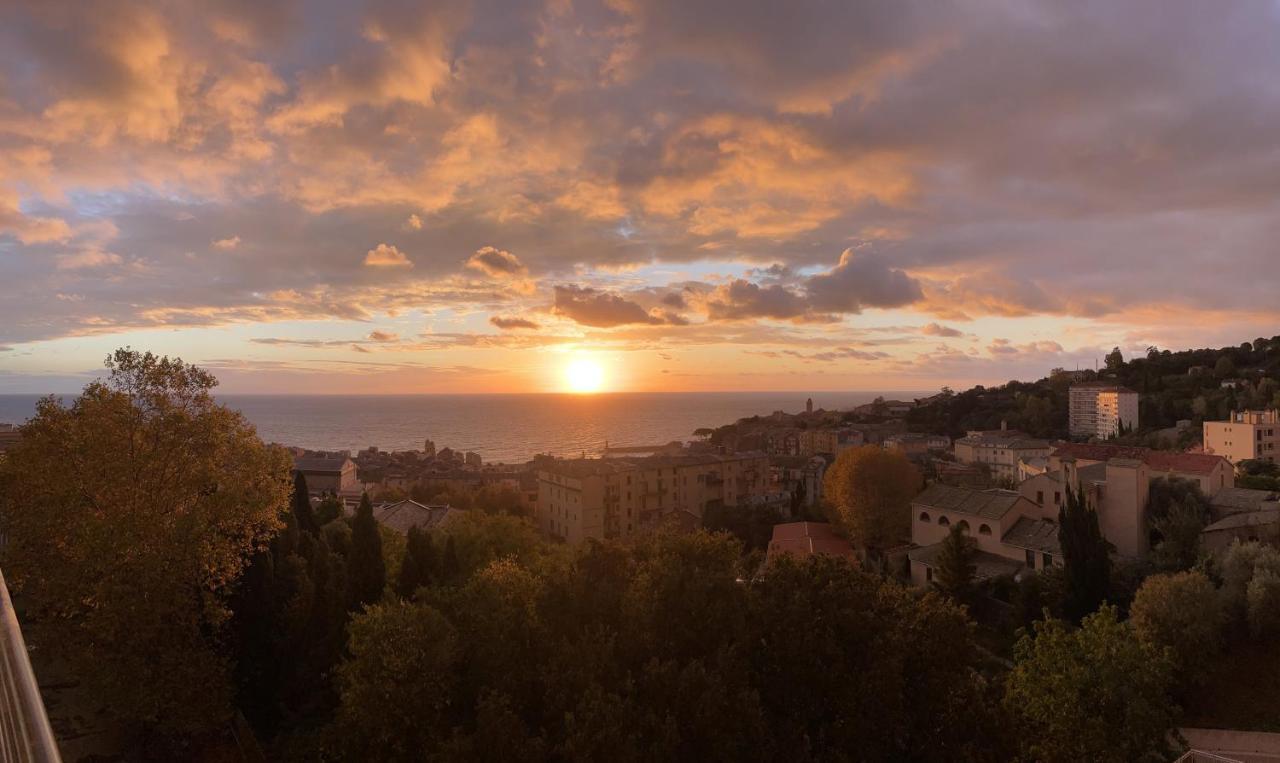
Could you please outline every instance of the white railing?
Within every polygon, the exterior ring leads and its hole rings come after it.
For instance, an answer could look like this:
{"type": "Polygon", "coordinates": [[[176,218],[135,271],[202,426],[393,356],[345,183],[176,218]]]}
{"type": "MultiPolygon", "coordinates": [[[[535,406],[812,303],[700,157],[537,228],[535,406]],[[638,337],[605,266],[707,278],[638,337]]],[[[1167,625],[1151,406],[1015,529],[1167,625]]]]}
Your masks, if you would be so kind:
{"type": "Polygon", "coordinates": [[[60,763],[61,759],[8,590],[0,573],[0,760],[4,763],[60,763]]]}

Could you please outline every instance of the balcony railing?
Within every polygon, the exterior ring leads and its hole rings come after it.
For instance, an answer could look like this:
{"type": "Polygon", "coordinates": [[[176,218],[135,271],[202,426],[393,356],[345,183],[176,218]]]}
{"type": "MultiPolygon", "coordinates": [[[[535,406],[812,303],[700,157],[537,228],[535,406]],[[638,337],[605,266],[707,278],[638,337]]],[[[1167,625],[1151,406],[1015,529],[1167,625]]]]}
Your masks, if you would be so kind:
{"type": "Polygon", "coordinates": [[[0,573],[0,760],[4,763],[60,763],[61,759],[8,590],[0,573]]]}

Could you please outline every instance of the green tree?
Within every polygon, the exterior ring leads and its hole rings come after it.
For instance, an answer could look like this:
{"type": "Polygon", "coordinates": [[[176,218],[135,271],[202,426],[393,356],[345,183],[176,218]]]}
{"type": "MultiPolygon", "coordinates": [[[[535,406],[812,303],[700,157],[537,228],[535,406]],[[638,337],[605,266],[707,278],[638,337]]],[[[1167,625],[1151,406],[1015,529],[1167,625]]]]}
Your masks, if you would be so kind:
{"type": "Polygon", "coordinates": [[[1130,608],[1130,621],[1139,640],[1154,647],[1170,649],[1183,675],[1193,681],[1198,679],[1220,648],[1225,622],[1218,593],[1210,580],[1202,572],[1188,571],[1149,576],[1139,588],[1130,608]]]}
{"type": "Polygon", "coordinates": [[[1179,710],[1170,700],[1173,667],[1170,653],[1141,642],[1126,623],[1119,622],[1115,607],[1105,606],[1086,618],[1077,631],[1058,619],[1037,622],[1034,635],[1023,635],[1015,649],[1015,664],[1006,681],[1005,707],[1019,722],[1018,734],[1028,758],[1049,763],[1088,761],[1123,763],[1169,760],[1168,737],[1177,724],[1179,710]]]}
{"type": "Polygon", "coordinates": [[[1069,619],[1077,623],[1086,615],[1096,610],[1105,599],[1111,586],[1110,546],[1103,537],[1099,527],[1097,514],[1090,505],[1082,487],[1078,491],[1067,486],[1064,503],[1059,512],[1058,540],[1063,556],[1066,584],[1064,612],[1069,619]]]}
{"type": "Polygon", "coordinates": [[[976,552],[976,543],[959,524],[952,526],[940,549],[937,559],[937,570],[933,581],[941,592],[959,601],[964,601],[970,593],[976,572],[974,559],[976,552]]]}
{"type": "Polygon", "coordinates": [[[402,598],[411,599],[418,588],[431,584],[435,577],[436,568],[434,547],[430,534],[418,527],[410,527],[407,535],[406,552],[401,564],[396,586],[396,591],[402,598]]]}
{"type": "Polygon", "coordinates": [[[1234,363],[1229,356],[1223,355],[1216,361],[1214,373],[1216,377],[1220,379],[1231,378],[1236,372],[1236,368],[1234,363]]]}
{"type": "Polygon", "coordinates": [[[462,570],[457,550],[457,546],[453,535],[447,535],[444,552],[441,564],[441,581],[447,583],[454,583],[458,581],[462,570]]]}
{"type": "Polygon", "coordinates": [[[307,484],[305,476],[301,471],[295,472],[291,502],[292,510],[300,530],[316,535],[320,533],[320,525],[312,508],[307,484]]]}
{"type": "Polygon", "coordinates": [[[210,392],[217,382],[211,374],[181,361],[121,348],[107,359],[108,378],[90,383],[68,408],[51,397],[39,402],[35,416],[22,428],[23,439],[0,460],[0,498],[7,542],[4,572],[24,603],[24,626],[33,645],[63,657],[109,713],[162,732],[191,733],[217,726],[230,716],[231,681],[224,644],[232,589],[251,558],[264,548],[288,505],[289,459],[282,449],[266,447],[239,413],[216,404],[210,392]]]}
{"type": "Polygon", "coordinates": [[[352,522],[351,549],[348,556],[350,595],[350,606],[354,609],[374,603],[380,599],[386,584],[386,569],[382,551],[382,540],[378,525],[372,514],[372,506],[367,492],[362,497],[352,522]]]}
{"type": "Polygon", "coordinates": [[[882,550],[897,544],[910,535],[910,501],[920,492],[922,480],[917,468],[902,453],[872,446],[844,450],[825,474],[824,481],[824,496],[834,510],[834,519],[847,530],[852,541],[867,551],[874,560],[882,550]]]}
{"type": "Polygon", "coordinates": [[[429,757],[450,736],[451,702],[458,673],[459,643],[455,629],[439,611],[427,606],[396,601],[375,604],[351,621],[348,645],[351,656],[337,671],[341,700],[336,722],[340,739],[351,760],[416,761],[429,757]]]}
{"type": "Polygon", "coordinates": [[[1110,371],[1121,371],[1124,367],[1124,358],[1119,347],[1113,347],[1113,350],[1105,356],[1105,367],[1110,371]]]}
{"type": "Polygon", "coordinates": [[[1161,478],[1151,482],[1146,512],[1153,543],[1151,558],[1158,569],[1169,571],[1187,570],[1195,565],[1200,553],[1200,535],[1210,515],[1209,503],[1195,481],[1176,478],[1161,478]]]}

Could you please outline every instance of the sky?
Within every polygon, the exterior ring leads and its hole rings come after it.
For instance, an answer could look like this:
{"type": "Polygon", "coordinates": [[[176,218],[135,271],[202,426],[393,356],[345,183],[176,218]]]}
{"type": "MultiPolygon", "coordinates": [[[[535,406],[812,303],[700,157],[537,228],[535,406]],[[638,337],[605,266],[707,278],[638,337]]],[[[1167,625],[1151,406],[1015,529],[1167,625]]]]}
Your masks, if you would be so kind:
{"type": "Polygon", "coordinates": [[[1109,349],[1216,347],[1276,334],[1280,316],[1280,10],[1275,2],[987,0],[791,0],[597,0],[395,2],[206,0],[176,2],[0,0],[0,392],[72,392],[101,371],[105,355],[121,345],[177,356],[215,371],[225,392],[302,393],[520,392],[567,389],[567,367],[598,370],[607,390],[924,390],[1039,378],[1055,367],[1093,367],[1109,349]]]}

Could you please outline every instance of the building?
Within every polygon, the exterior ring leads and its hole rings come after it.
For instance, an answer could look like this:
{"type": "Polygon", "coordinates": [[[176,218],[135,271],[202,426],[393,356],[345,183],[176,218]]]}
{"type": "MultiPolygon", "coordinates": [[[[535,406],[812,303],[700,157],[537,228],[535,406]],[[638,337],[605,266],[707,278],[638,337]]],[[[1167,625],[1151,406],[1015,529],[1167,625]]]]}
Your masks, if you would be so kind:
{"type": "Polygon", "coordinates": [[[744,504],[748,498],[771,492],[768,458],[760,452],[725,454],[662,455],[635,459],[550,459],[539,464],[536,518],[539,528],[548,535],[576,544],[589,538],[620,538],[655,529],[675,517],[681,526],[691,522],[697,527],[708,507],[732,507],[744,504]]]}
{"type": "Polygon", "coordinates": [[[1229,462],[1219,456],[1156,451],[1145,448],[1102,444],[1062,443],[1054,449],[1044,472],[1022,482],[1017,490],[1023,497],[1040,507],[1046,515],[1056,516],[1065,502],[1067,491],[1083,491],[1089,504],[1098,512],[1100,531],[1121,556],[1140,557],[1149,550],[1146,510],[1152,480],[1163,478],[1177,478],[1195,482],[1206,496],[1211,498],[1221,491],[1234,487],[1234,474],[1229,462]]]}
{"type": "Polygon", "coordinates": [[[801,522],[793,522],[775,525],[767,552],[767,562],[772,562],[782,555],[791,555],[799,558],[803,558],[819,554],[855,561],[856,557],[854,551],[848,541],[837,533],[829,523],[801,522]]]}
{"type": "Polygon", "coordinates": [[[1274,491],[1239,488],[1221,489],[1210,501],[1213,522],[1203,529],[1201,539],[1204,548],[1211,552],[1223,551],[1234,542],[1260,541],[1280,545],[1280,494],[1274,491]]]}
{"type": "Polygon", "coordinates": [[[1048,459],[1047,472],[1061,472],[1063,461],[1069,459],[1075,461],[1080,467],[1107,462],[1113,459],[1140,459],[1148,468],[1150,479],[1165,478],[1178,478],[1196,482],[1206,497],[1213,498],[1221,489],[1235,487],[1235,474],[1231,464],[1224,456],[1202,453],[1177,453],[1134,446],[1123,446],[1095,443],[1058,443],[1048,459]]]}
{"type": "Polygon", "coordinates": [[[18,444],[21,440],[21,431],[16,425],[5,423],[0,423],[0,453],[18,444]]]}
{"type": "Polygon", "coordinates": [[[402,535],[407,535],[410,528],[415,527],[426,530],[432,530],[442,526],[465,512],[447,505],[428,505],[409,500],[379,505],[373,509],[374,520],[402,535]]]}
{"type": "Polygon", "coordinates": [[[1106,439],[1117,436],[1124,430],[1132,430],[1137,428],[1139,421],[1138,393],[1125,387],[1107,382],[1092,382],[1072,385],[1069,390],[1069,431],[1072,436],[1106,439]]]}
{"type": "Polygon", "coordinates": [[[934,483],[912,501],[912,548],[908,553],[911,580],[915,585],[926,586],[932,582],[942,544],[953,526],[960,526],[975,542],[975,578],[982,579],[1017,574],[1025,570],[1041,570],[1053,565],[1063,565],[1057,538],[1056,512],[1049,512],[1014,491],[994,489],[981,490],[934,483]]]}
{"type": "Polygon", "coordinates": [[[966,436],[955,441],[954,452],[957,462],[964,464],[983,464],[989,469],[993,478],[1009,480],[1015,482],[1020,479],[1020,462],[1047,457],[1053,446],[1047,441],[1033,438],[1021,431],[1008,429],[1003,424],[1000,430],[979,430],[969,431],[966,436]]]}
{"type": "Polygon", "coordinates": [[[950,449],[951,445],[950,438],[943,435],[912,433],[900,433],[884,438],[883,447],[887,450],[897,450],[908,456],[920,456],[927,455],[930,451],[950,449]]]}
{"type": "MultiPolygon", "coordinates": [[[[797,452],[790,455],[811,456],[822,454],[836,455],[846,449],[863,445],[863,436],[861,432],[853,429],[841,429],[827,428],[825,429],[806,429],[795,432],[795,441],[797,452]]],[[[785,446],[786,440],[784,439],[784,449],[778,452],[785,455],[785,446]]]]}
{"type": "Polygon", "coordinates": [[[1228,421],[1207,421],[1203,422],[1204,448],[1206,453],[1221,455],[1234,463],[1254,459],[1275,462],[1280,454],[1280,410],[1272,409],[1260,411],[1233,411],[1228,421]]]}
{"type": "Polygon", "coordinates": [[[345,494],[360,493],[360,487],[357,477],[357,466],[348,456],[326,455],[303,455],[295,457],[294,471],[305,476],[308,489],[312,494],[325,493],[332,493],[340,496],[345,494]]]}

